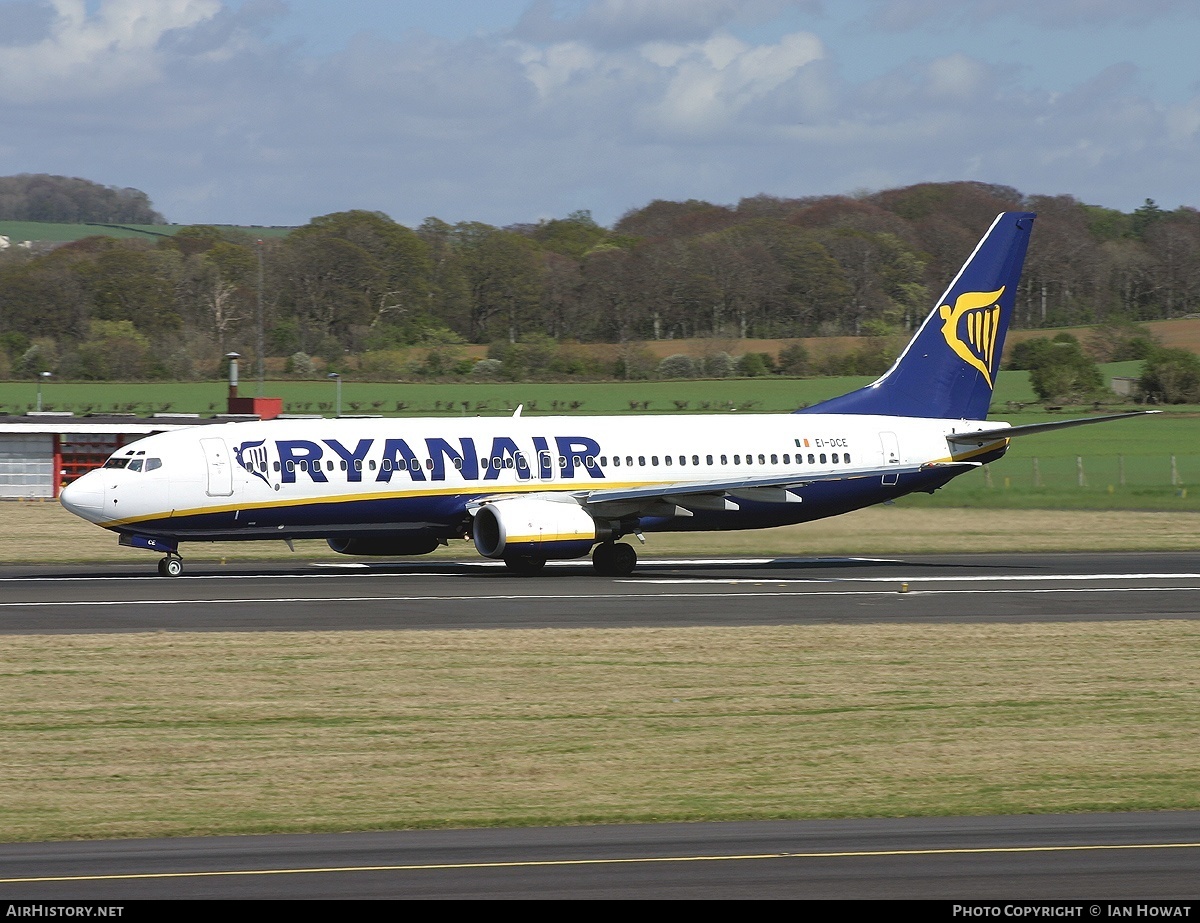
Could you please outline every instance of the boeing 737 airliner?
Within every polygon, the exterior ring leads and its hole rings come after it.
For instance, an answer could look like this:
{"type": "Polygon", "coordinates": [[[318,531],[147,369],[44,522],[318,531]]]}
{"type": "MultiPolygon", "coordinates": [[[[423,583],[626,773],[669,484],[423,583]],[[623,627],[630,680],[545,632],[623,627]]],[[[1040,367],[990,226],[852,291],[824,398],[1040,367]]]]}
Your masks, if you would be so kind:
{"type": "Polygon", "coordinates": [[[617,539],[654,531],[753,529],[821,519],[919,491],[933,492],[956,476],[1002,456],[1013,436],[1134,415],[1124,414],[1014,427],[985,421],[1035,215],[1003,212],[992,225],[892,368],[867,387],[791,414],[613,417],[490,418],[279,420],[201,426],[154,435],[121,448],[100,468],[64,488],[60,501],[70,512],[118,533],[121,544],[161,551],[160,574],[181,574],[180,542],[320,538],[345,555],[423,555],[454,539],[470,539],[479,553],[523,575],[535,572],[548,560],[591,556],[600,575],[628,575],[637,564],[634,547],[617,539]]]}

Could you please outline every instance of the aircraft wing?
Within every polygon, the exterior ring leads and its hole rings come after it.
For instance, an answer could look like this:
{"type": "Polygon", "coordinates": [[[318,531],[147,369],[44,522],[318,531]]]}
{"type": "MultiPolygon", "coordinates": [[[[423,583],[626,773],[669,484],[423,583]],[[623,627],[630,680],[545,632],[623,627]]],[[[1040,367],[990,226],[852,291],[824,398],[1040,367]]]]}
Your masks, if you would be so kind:
{"type": "Polygon", "coordinates": [[[699,509],[737,509],[736,499],[773,503],[801,502],[802,497],[793,492],[814,483],[917,473],[934,468],[963,468],[978,467],[978,462],[946,462],[920,465],[891,465],[871,467],[850,467],[730,479],[698,481],[686,481],[627,488],[601,488],[576,494],[585,507],[593,508],[608,505],[636,510],[660,504],[699,509]]]}
{"type": "Polygon", "coordinates": [[[950,442],[957,445],[980,445],[989,441],[1039,433],[1095,423],[1106,422],[1162,412],[1155,410],[1146,410],[1099,416],[1013,426],[997,427],[967,432],[948,434],[946,438],[950,442]]]}

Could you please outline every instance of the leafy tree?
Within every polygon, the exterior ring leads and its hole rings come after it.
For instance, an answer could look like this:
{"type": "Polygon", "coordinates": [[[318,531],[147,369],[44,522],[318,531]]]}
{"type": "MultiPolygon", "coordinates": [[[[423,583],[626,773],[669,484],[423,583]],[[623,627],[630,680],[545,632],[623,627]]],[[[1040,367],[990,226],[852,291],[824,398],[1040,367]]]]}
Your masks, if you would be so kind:
{"type": "Polygon", "coordinates": [[[1156,339],[1146,327],[1137,324],[1113,322],[1099,325],[1089,335],[1087,346],[1089,352],[1101,361],[1110,362],[1146,359],[1158,346],[1156,339]]]}
{"type": "Polygon", "coordinates": [[[91,322],[88,340],[79,346],[77,375],[81,378],[99,380],[126,379],[136,380],[149,377],[154,369],[149,338],[137,330],[136,326],[129,320],[95,320],[91,322]]]}
{"type": "Polygon", "coordinates": [[[107,187],[84,179],[44,174],[21,174],[0,178],[0,220],[76,223],[147,224],[165,224],[163,216],[153,209],[149,197],[142,191],[130,188],[107,187]]]}
{"type": "Polygon", "coordinates": [[[1044,401],[1077,402],[1090,399],[1103,391],[1103,377],[1097,363],[1084,353],[1077,340],[1069,334],[1061,333],[1050,339],[1030,340],[1023,344],[1017,360],[1029,366],[1031,384],[1036,394],[1044,401]]]}
{"type": "Polygon", "coordinates": [[[774,369],[774,363],[768,354],[760,352],[753,352],[742,355],[737,363],[739,373],[746,377],[761,377],[771,374],[774,369]]]}
{"type": "Polygon", "coordinates": [[[695,362],[691,357],[684,354],[674,354],[664,358],[658,363],[657,370],[658,376],[662,378],[689,378],[695,376],[695,362]]]}
{"type": "Polygon", "coordinates": [[[572,213],[565,219],[555,219],[541,222],[533,232],[533,238],[540,246],[549,251],[578,259],[606,238],[608,232],[593,220],[590,211],[581,210],[572,213]]]}
{"type": "Polygon", "coordinates": [[[476,342],[501,336],[515,343],[524,330],[534,324],[539,304],[540,265],[531,241],[519,234],[478,223],[466,223],[455,226],[453,238],[469,293],[469,339],[476,342]]]}
{"type": "Polygon", "coordinates": [[[780,352],[777,363],[777,370],[779,374],[791,377],[802,377],[810,373],[810,357],[808,351],[802,343],[795,343],[784,347],[780,352]]]}
{"type": "Polygon", "coordinates": [[[1171,404],[1188,403],[1200,403],[1200,357],[1186,350],[1171,348],[1156,348],[1145,360],[1139,382],[1142,393],[1150,402],[1171,404]]]}

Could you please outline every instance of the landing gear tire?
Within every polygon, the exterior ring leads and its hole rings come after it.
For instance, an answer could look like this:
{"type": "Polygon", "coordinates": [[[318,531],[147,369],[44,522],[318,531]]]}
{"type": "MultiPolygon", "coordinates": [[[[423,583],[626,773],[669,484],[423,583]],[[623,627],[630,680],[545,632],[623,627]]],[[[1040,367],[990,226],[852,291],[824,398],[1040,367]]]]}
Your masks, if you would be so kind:
{"type": "Polygon", "coordinates": [[[599,576],[620,577],[629,576],[635,569],[637,562],[637,555],[635,549],[626,543],[609,543],[598,544],[593,553],[592,558],[594,569],[599,576]]]}
{"type": "Polygon", "coordinates": [[[183,563],[181,558],[177,556],[169,556],[161,559],[158,564],[158,572],[160,576],[169,577],[177,577],[183,572],[183,563]]]}
{"type": "Polygon", "coordinates": [[[524,556],[504,557],[504,562],[507,569],[514,574],[520,576],[533,576],[540,572],[546,563],[544,558],[524,556]]]}

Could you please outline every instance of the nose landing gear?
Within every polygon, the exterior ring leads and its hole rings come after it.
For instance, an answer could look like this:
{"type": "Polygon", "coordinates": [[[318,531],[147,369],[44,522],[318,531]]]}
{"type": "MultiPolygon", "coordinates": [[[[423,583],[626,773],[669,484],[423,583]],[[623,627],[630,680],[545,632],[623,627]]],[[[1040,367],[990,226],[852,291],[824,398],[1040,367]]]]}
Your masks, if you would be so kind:
{"type": "Polygon", "coordinates": [[[183,571],[183,563],[181,558],[177,555],[169,555],[158,561],[158,572],[160,576],[169,577],[178,577],[183,571]]]}

